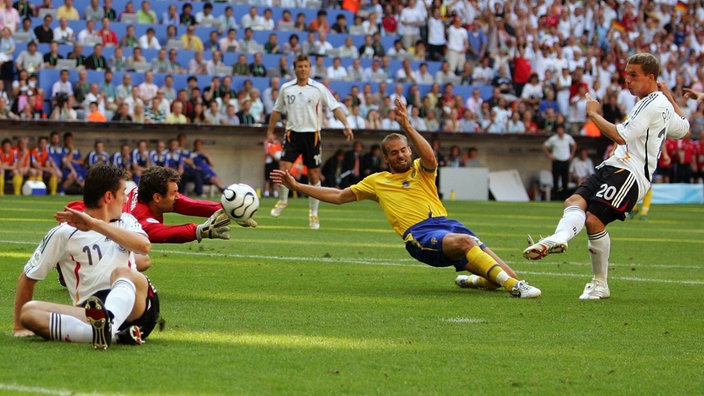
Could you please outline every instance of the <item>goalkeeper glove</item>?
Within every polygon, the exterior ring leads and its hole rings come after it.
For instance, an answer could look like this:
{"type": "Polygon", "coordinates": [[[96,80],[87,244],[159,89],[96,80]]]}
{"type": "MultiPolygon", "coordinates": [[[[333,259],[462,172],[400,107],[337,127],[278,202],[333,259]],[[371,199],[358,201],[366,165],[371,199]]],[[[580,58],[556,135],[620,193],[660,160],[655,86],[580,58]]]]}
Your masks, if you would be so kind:
{"type": "Polygon", "coordinates": [[[209,219],[202,224],[198,225],[196,229],[196,236],[199,243],[204,238],[214,239],[216,238],[223,239],[230,239],[229,230],[230,219],[222,208],[211,215],[209,219]]]}
{"type": "Polygon", "coordinates": [[[237,221],[237,224],[241,226],[242,227],[249,227],[256,228],[258,224],[254,219],[251,218],[245,221],[237,221]]]}

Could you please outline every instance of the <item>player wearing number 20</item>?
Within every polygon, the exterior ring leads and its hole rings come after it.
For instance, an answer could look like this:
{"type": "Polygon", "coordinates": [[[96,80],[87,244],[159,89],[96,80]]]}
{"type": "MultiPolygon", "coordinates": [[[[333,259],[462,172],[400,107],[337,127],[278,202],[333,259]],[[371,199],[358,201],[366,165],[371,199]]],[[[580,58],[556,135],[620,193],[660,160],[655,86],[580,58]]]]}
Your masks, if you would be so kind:
{"type": "Polygon", "coordinates": [[[524,250],[523,257],[536,260],[552,253],[562,253],[567,249],[568,241],[575,237],[586,225],[589,240],[588,244],[593,272],[593,279],[585,287],[580,299],[586,300],[609,298],[610,292],[607,282],[608,262],[610,250],[610,238],[605,226],[615,220],[624,220],[626,214],[649,190],[653,173],[657,165],[664,139],[668,137],[680,139],[688,134],[689,122],[675,100],[666,84],[656,80],[660,70],[659,60],[651,54],[639,53],[629,57],[625,70],[627,87],[639,100],[623,123],[613,124],[605,120],[599,113],[599,103],[588,95],[586,108],[587,116],[594,122],[602,133],[618,145],[613,155],[598,166],[596,173],[588,178],[564,204],[565,209],[554,233],[534,244],[529,236],[529,247],[524,250]]]}

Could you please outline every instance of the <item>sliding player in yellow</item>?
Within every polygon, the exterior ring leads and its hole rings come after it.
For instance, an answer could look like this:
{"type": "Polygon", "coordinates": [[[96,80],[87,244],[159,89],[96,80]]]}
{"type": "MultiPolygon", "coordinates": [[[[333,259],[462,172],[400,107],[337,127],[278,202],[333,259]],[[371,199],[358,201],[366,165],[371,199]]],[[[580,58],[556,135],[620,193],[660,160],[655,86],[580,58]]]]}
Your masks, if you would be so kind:
{"type": "Polygon", "coordinates": [[[326,202],[341,204],[366,199],[378,201],[392,227],[403,239],[407,250],[415,259],[435,267],[446,267],[453,266],[459,271],[468,271],[476,275],[459,275],[455,282],[461,287],[472,287],[497,288],[502,286],[513,296],[521,298],[534,298],[540,296],[541,291],[516,277],[515,273],[470,230],[458,221],[446,218],[447,212],[439,198],[435,182],[438,164],[430,144],[411,126],[405,105],[397,98],[395,112],[400,126],[408,136],[392,132],[382,140],[382,149],[390,170],[369,175],[360,182],[342,190],[299,183],[287,170],[272,170],[272,180],[291,189],[326,202]],[[419,157],[413,161],[409,139],[419,157]]]}

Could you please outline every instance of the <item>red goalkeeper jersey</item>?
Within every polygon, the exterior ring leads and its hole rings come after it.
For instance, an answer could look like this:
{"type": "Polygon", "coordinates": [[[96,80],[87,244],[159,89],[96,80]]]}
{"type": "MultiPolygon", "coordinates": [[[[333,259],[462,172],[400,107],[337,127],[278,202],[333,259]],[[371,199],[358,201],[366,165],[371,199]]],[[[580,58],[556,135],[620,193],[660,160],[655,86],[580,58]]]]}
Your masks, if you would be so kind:
{"type": "MultiPolygon", "coordinates": [[[[196,240],[196,235],[195,233],[197,225],[193,223],[178,225],[167,225],[163,224],[163,215],[157,216],[153,214],[148,205],[138,201],[137,196],[138,189],[136,187],[127,193],[127,200],[123,208],[123,212],[130,213],[137,219],[146,233],[152,243],[182,243],[196,240]]],[[[174,205],[174,213],[190,216],[209,217],[215,212],[221,208],[221,203],[203,200],[195,200],[180,194],[174,205]]],[[[86,210],[83,201],[75,201],[68,204],[69,207],[76,210],[86,210]]]]}

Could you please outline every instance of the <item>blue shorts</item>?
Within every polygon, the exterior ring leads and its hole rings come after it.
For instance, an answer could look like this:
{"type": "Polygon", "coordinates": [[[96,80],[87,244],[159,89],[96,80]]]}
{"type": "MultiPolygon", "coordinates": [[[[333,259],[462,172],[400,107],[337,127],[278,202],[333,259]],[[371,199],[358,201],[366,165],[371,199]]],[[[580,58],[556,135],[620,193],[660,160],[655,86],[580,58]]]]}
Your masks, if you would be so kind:
{"type": "Polygon", "coordinates": [[[405,242],[406,248],[410,255],[419,261],[435,267],[442,267],[455,266],[458,271],[464,271],[468,261],[465,257],[457,261],[448,259],[444,254],[442,250],[442,243],[444,236],[450,233],[465,234],[474,238],[478,246],[483,249],[487,246],[481,242],[478,236],[460,222],[442,217],[432,217],[414,225],[405,232],[403,238],[405,242]]]}

